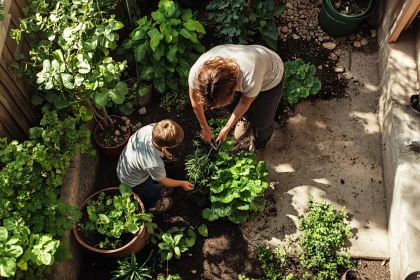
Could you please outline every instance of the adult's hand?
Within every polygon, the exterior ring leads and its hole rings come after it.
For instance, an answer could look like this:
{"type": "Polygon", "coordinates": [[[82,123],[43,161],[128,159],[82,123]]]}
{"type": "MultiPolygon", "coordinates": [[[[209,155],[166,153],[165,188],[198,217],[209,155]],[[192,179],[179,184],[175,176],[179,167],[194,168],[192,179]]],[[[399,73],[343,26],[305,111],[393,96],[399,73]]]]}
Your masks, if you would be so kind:
{"type": "Polygon", "coordinates": [[[214,137],[212,133],[210,128],[206,129],[204,127],[201,131],[201,135],[200,135],[202,140],[206,143],[209,144],[211,144],[211,141],[214,140],[214,137]]]}
{"type": "Polygon", "coordinates": [[[224,127],[220,132],[216,140],[216,142],[220,143],[221,145],[224,141],[225,142],[226,139],[230,130],[230,128],[226,127],[224,127]]]}

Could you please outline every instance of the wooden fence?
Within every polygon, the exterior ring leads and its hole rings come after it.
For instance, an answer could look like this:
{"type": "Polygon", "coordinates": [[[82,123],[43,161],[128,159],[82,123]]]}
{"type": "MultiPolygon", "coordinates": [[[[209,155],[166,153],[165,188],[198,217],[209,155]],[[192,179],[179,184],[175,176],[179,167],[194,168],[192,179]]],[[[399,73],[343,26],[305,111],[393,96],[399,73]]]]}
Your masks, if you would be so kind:
{"type": "Polygon", "coordinates": [[[30,101],[28,80],[17,78],[10,66],[13,62],[15,56],[21,53],[28,55],[30,48],[27,38],[23,38],[18,45],[10,36],[10,31],[19,26],[19,19],[24,17],[22,10],[26,5],[25,0],[4,0],[4,10],[6,15],[3,21],[0,21],[0,52],[1,56],[0,63],[0,138],[7,137],[9,141],[14,139],[23,140],[27,138],[29,128],[36,124],[38,121],[36,113],[32,107],[30,101]]]}

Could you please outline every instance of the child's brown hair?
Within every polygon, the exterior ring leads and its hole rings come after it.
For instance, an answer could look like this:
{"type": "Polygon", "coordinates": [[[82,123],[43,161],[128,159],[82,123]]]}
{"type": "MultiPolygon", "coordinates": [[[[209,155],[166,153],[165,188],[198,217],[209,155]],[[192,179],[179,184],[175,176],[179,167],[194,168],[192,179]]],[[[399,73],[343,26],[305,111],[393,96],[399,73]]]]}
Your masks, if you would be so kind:
{"type": "Polygon", "coordinates": [[[184,136],[184,132],[182,128],[175,122],[171,120],[167,119],[161,121],[157,123],[153,129],[152,134],[152,141],[156,144],[161,147],[173,147],[179,144],[183,141],[184,136]]]}
{"type": "Polygon", "coordinates": [[[197,76],[194,82],[195,84],[195,89],[199,91],[200,97],[199,103],[204,106],[208,106],[214,108],[222,107],[231,103],[234,97],[234,93],[238,82],[239,66],[235,60],[231,59],[227,59],[220,57],[215,57],[214,59],[206,61],[200,68],[197,76]]]}

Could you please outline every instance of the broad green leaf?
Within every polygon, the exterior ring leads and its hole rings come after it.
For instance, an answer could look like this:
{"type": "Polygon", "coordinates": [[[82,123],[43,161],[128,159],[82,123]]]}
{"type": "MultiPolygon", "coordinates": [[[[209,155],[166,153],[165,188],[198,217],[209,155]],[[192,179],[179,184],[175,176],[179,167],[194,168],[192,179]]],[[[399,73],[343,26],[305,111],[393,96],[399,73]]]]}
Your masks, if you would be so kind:
{"type": "Polygon", "coordinates": [[[57,96],[57,97],[54,101],[54,106],[58,109],[63,109],[68,107],[69,106],[69,102],[62,96],[57,96]]]}
{"type": "Polygon", "coordinates": [[[191,31],[196,31],[200,33],[204,34],[206,33],[204,28],[201,24],[201,23],[195,20],[193,20],[191,19],[184,23],[184,27],[191,31]]]}
{"type": "Polygon", "coordinates": [[[37,258],[42,264],[46,265],[50,265],[52,264],[53,258],[51,254],[46,252],[41,252],[38,256],[38,258],[37,258]]]}
{"type": "Polygon", "coordinates": [[[170,234],[166,233],[162,235],[162,238],[166,243],[171,245],[175,243],[173,242],[175,242],[170,234]]]}
{"type": "Polygon", "coordinates": [[[249,18],[252,22],[255,22],[257,19],[257,15],[254,13],[250,13],[249,18]]]}
{"type": "Polygon", "coordinates": [[[152,18],[156,21],[164,21],[165,19],[165,15],[158,10],[159,11],[152,12],[151,14],[152,18]]]}
{"type": "Polygon", "coordinates": [[[70,89],[74,89],[75,87],[73,80],[73,76],[69,74],[66,73],[62,73],[61,76],[62,82],[65,88],[70,89]]]}
{"type": "Polygon", "coordinates": [[[126,83],[122,82],[118,82],[115,87],[114,89],[109,91],[109,95],[114,103],[117,104],[121,104],[124,102],[125,98],[125,96],[128,92],[128,87],[126,83]]]}
{"type": "Polygon", "coordinates": [[[115,26],[114,24],[113,30],[118,30],[124,27],[124,24],[123,23],[119,21],[115,21],[115,26]]]}
{"type": "Polygon", "coordinates": [[[163,44],[159,44],[156,49],[157,50],[153,53],[153,57],[156,61],[160,61],[160,60],[164,53],[164,48],[163,44]]]}
{"type": "Polygon", "coordinates": [[[9,278],[15,275],[16,269],[16,263],[14,259],[7,257],[4,257],[0,258],[0,276],[3,277],[9,278]]]}
{"type": "Polygon", "coordinates": [[[137,62],[142,62],[146,55],[146,50],[148,42],[146,42],[135,46],[134,51],[134,55],[137,62]]]}
{"type": "Polygon", "coordinates": [[[191,19],[192,17],[192,13],[191,9],[184,9],[182,15],[182,20],[185,22],[191,19]]]}
{"type": "Polygon", "coordinates": [[[183,233],[178,233],[180,234],[176,234],[173,239],[174,239],[175,244],[176,244],[180,241],[183,236],[183,233]]]}
{"type": "Polygon", "coordinates": [[[237,212],[232,214],[228,217],[230,221],[231,221],[237,224],[244,224],[246,221],[248,217],[248,214],[246,212],[242,211],[241,212],[237,212]]]}
{"type": "Polygon", "coordinates": [[[154,53],[161,40],[162,38],[163,40],[163,36],[159,31],[159,30],[155,28],[151,28],[148,33],[148,34],[150,38],[150,47],[154,53]]]}
{"type": "Polygon", "coordinates": [[[199,42],[197,37],[196,34],[191,32],[184,28],[183,27],[180,31],[180,33],[184,38],[188,39],[192,42],[194,43],[198,43],[199,42]]]}
{"type": "Polygon", "coordinates": [[[195,232],[193,231],[195,230],[189,229],[188,228],[187,235],[190,239],[191,238],[196,239],[197,237],[195,232]]]}
{"type": "Polygon", "coordinates": [[[0,241],[6,241],[8,238],[8,230],[4,227],[0,227],[0,241]]]}
{"type": "Polygon", "coordinates": [[[202,217],[210,221],[214,221],[218,219],[219,218],[218,215],[215,214],[211,209],[207,208],[205,209],[204,209],[202,213],[202,217]]]}
{"type": "Polygon", "coordinates": [[[265,201],[264,197],[260,196],[259,197],[255,197],[253,201],[251,202],[250,207],[251,210],[261,212],[264,210],[266,202],[265,201]]]}
{"type": "Polygon", "coordinates": [[[187,247],[191,247],[195,245],[195,239],[193,238],[185,238],[185,240],[187,247]]]}
{"type": "Polygon", "coordinates": [[[285,6],[283,5],[279,5],[275,7],[274,6],[273,12],[273,16],[280,16],[285,10],[285,6]]]}
{"type": "Polygon", "coordinates": [[[8,231],[13,230],[16,228],[15,220],[14,217],[10,217],[12,218],[7,218],[3,220],[3,225],[8,231]]]}
{"type": "Polygon", "coordinates": [[[159,7],[161,7],[163,6],[166,13],[168,17],[172,17],[174,14],[176,10],[176,6],[174,2],[169,0],[164,0],[159,2],[159,7]]]}
{"type": "Polygon", "coordinates": [[[177,257],[180,257],[181,256],[181,252],[179,247],[177,245],[174,249],[174,252],[177,257]]]}
{"type": "Polygon", "coordinates": [[[208,237],[208,230],[206,225],[204,224],[203,224],[198,227],[198,231],[202,236],[207,237],[208,237]]]}
{"type": "MultiPolygon", "coordinates": [[[[21,246],[15,245],[11,245],[7,250],[6,248],[6,253],[7,255],[16,259],[17,258],[23,254],[23,250],[21,246]]],[[[17,242],[20,240],[15,241],[17,242]]]]}
{"type": "Polygon", "coordinates": [[[94,96],[94,102],[99,106],[105,106],[107,103],[109,99],[108,93],[99,91],[100,92],[96,92],[94,96]]]}
{"type": "Polygon", "coordinates": [[[104,214],[98,214],[99,219],[102,224],[108,224],[110,221],[108,217],[104,214]]]}
{"type": "Polygon", "coordinates": [[[142,29],[138,29],[134,31],[131,34],[131,39],[134,41],[140,40],[145,38],[146,34],[146,31],[142,29]]]}

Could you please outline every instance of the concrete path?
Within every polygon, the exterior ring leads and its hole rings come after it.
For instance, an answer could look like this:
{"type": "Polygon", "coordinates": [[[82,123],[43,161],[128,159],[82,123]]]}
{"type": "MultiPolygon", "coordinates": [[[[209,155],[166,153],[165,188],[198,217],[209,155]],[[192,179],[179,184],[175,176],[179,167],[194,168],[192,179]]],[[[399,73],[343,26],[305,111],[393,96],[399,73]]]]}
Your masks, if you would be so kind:
{"type": "Polygon", "coordinates": [[[348,99],[310,102],[306,100],[298,105],[296,117],[291,118],[286,129],[277,129],[267,149],[265,161],[269,164],[270,180],[276,183],[268,195],[269,199],[264,215],[255,215],[243,228],[244,234],[251,244],[260,244],[262,241],[276,246],[286,235],[297,233],[297,216],[303,214],[309,196],[317,201],[322,200],[335,204],[339,210],[344,205],[352,217],[351,226],[356,237],[351,239],[350,250],[353,256],[389,257],[386,214],[381,161],[380,130],[377,116],[379,93],[377,71],[377,54],[348,53],[340,60],[345,62],[347,70],[346,74],[349,79],[348,99]]]}

